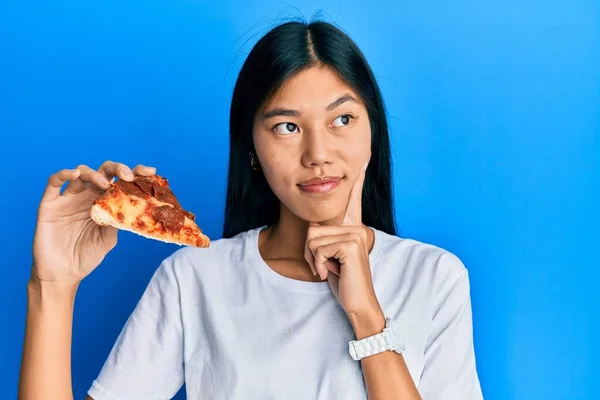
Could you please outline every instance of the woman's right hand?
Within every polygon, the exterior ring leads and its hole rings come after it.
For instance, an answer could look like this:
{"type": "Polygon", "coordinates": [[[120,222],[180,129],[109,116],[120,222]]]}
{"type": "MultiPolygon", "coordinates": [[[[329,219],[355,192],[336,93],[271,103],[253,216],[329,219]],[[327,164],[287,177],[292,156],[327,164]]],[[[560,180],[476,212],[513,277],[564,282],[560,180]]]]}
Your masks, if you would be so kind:
{"type": "Polygon", "coordinates": [[[94,201],[102,192],[110,187],[110,180],[115,177],[128,181],[132,181],[135,175],[155,175],[155,168],[139,165],[132,170],[125,164],[107,161],[96,171],[82,164],[75,170],[62,170],[50,176],[47,186],[39,206],[33,244],[33,255],[32,278],[42,282],[65,283],[78,283],[95,269],[117,242],[117,229],[110,226],[100,226],[91,219],[90,210],[94,201]],[[69,182],[61,195],[61,189],[65,182],[69,182]]]}

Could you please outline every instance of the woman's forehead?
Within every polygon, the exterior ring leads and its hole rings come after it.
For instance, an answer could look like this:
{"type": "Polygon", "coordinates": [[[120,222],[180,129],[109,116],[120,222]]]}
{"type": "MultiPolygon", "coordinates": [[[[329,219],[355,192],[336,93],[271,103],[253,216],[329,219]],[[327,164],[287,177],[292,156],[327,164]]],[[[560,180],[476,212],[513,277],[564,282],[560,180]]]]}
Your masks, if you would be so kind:
{"type": "Polygon", "coordinates": [[[324,109],[334,101],[343,96],[349,95],[360,101],[354,90],[341,77],[336,71],[328,67],[320,66],[316,66],[303,70],[290,78],[279,88],[265,105],[265,108],[276,107],[295,109],[308,109],[313,108],[320,109],[324,109]]]}

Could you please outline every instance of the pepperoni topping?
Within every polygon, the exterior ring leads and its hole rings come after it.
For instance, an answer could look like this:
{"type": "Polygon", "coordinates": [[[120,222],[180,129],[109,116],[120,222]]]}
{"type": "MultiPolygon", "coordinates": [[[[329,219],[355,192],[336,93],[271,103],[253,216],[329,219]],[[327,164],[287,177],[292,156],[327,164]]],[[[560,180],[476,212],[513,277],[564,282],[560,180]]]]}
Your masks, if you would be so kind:
{"type": "MultiPolygon", "coordinates": [[[[176,233],[180,231],[184,226],[186,216],[193,221],[195,220],[194,214],[183,209],[170,188],[169,188],[167,179],[154,174],[153,176],[138,176],[131,182],[119,179],[115,185],[129,195],[146,199],[150,197],[153,197],[160,201],[169,205],[156,206],[151,203],[147,203],[146,212],[151,215],[154,220],[158,222],[157,227],[163,229],[176,233]]],[[[139,219],[135,222],[138,228],[144,227],[144,222],[139,219]]],[[[132,204],[137,204],[137,200],[131,199],[132,204]]]]}
{"type": "Polygon", "coordinates": [[[170,231],[179,232],[184,225],[184,214],[182,209],[166,205],[162,205],[164,206],[157,207],[152,210],[152,216],[155,220],[160,222],[164,225],[166,229],[170,231]]]}
{"type": "Polygon", "coordinates": [[[129,182],[122,180],[117,181],[117,186],[127,194],[143,198],[147,197],[145,193],[135,184],[133,182],[129,182]]]}
{"type": "Polygon", "coordinates": [[[153,186],[153,194],[155,198],[163,202],[168,203],[176,207],[181,208],[181,207],[170,188],[166,187],[158,186],[153,186]]]}
{"type": "Polygon", "coordinates": [[[138,176],[134,181],[135,184],[145,193],[152,196],[153,194],[153,187],[154,187],[159,184],[156,180],[149,177],[138,176]]]}

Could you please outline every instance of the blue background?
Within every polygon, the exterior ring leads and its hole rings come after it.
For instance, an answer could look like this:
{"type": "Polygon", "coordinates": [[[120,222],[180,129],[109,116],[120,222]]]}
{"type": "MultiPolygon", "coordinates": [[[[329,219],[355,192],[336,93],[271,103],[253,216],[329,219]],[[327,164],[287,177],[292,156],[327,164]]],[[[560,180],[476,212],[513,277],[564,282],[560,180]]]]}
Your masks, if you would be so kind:
{"type": "MultiPolygon", "coordinates": [[[[38,201],[50,173],[84,163],[96,168],[106,159],[153,165],[168,178],[184,206],[195,212],[202,227],[213,238],[219,238],[222,225],[228,144],[228,110],[234,79],[247,52],[259,36],[286,17],[310,16],[319,9],[326,20],[340,24],[364,50],[382,87],[391,125],[398,224],[404,236],[435,244],[456,253],[471,271],[475,342],[480,377],[486,399],[599,399],[598,304],[598,240],[600,236],[600,4],[596,1],[311,1],[290,3],[283,1],[165,1],[63,1],[3,0],[0,4],[0,142],[4,183],[1,196],[0,263],[0,398],[15,398],[24,326],[27,281],[31,259],[31,243],[38,201]]],[[[123,233],[116,249],[82,285],[76,301],[73,344],[74,394],[79,400],[97,374],[121,328],[159,262],[177,247],[123,233]]]]}

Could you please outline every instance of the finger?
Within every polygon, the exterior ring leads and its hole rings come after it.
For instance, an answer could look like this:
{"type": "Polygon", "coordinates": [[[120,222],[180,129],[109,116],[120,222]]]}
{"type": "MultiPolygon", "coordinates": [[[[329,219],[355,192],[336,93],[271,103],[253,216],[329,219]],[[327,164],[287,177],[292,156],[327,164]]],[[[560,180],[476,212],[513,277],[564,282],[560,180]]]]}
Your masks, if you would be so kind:
{"type": "Polygon", "coordinates": [[[135,175],[147,176],[151,176],[156,173],[156,169],[155,167],[147,166],[140,164],[133,169],[134,176],[135,175]]]}
{"type": "Polygon", "coordinates": [[[335,243],[352,242],[356,243],[360,248],[364,248],[363,238],[356,233],[352,232],[338,235],[324,236],[314,238],[307,242],[307,246],[314,255],[320,247],[328,246],[335,243]]]}
{"type": "Polygon", "coordinates": [[[339,275],[332,274],[328,274],[328,282],[331,289],[335,297],[339,300],[339,275]]]}
{"type": "MultiPolygon", "coordinates": [[[[355,237],[352,237],[348,240],[344,240],[340,238],[334,242],[317,247],[314,253],[315,255],[315,267],[321,276],[326,278],[328,270],[331,270],[327,263],[331,261],[338,263],[341,266],[351,264],[353,260],[359,263],[360,258],[365,255],[360,252],[364,252],[364,248],[355,237]]],[[[336,269],[335,271],[340,271],[336,269]]]]}
{"type": "Polygon", "coordinates": [[[309,249],[307,245],[305,245],[305,250],[304,255],[305,259],[309,265],[314,276],[315,275],[316,277],[317,273],[317,270],[315,269],[314,262],[314,257],[312,251],[309,249]]]}
{"type": "Polygon", "coordinates": [[[349,233],[354,233],[359,235],[366,244],[368,238],[366,229],[362,225],[356,226],[321,226],[317,224],[311,223],[308,230],[307,235],[307,242],[315,238],[323,236],[331,236],[344,234],[349,233]]]}
{"type": "Polygon", "coordinates": [[[105,161],[97,171],[104,175],[108,179],[112,179],[113,177],[117,177],[126,181],[132,181],[134,178],[134,174],[132,170],[125,164],[117,162],[109,161],[105,161]]]}
{"type": "Polygon", "coordinates": [[[104,190],[108,189],[110,187],[110,183],[104,175],[97,171],[91,168],[86,165],[80,165],[76,168],[81,172],[79,178],[79,179],[70,182],[65,190],[64,194],[74,194],[79,193],[91,186],[97,189],[104,190]]]}
{"type": "MultiPolygon", "coordinates": [[[[355,242],[360,249],[366,249],[367,238],[367,234],[365,230],[362,226],[350,227],[321,226],[317,223],[311,222],[309,226],[305,248],[305,257],[309,263],[314,274],[318,273],[315,254],[318,248],[322,246],[326,246],[338,242],[355,242]],[[307,248],[310,254],[306,253],[307,248]]],[[[325,265],[328,270],[338,274],[340,273],[340,264],[335,260],[329,259],[325,265]]],[[[322,277],[322,273],[318,274],[322,277]]]]}
{"type": "Polygon", "coordinates": [[[327,279],[329,273],[329,269],[327,267],[327,261],[331,258],[338,258],[341,249],[341,245],[338,241],[327,245],[321,246],[316,249],[314,253],[315,259],[315,266],[322,280],[327,279]]]}
{"type": "Polygon", "coordinates": [[[308,246],[309,241],[313,238],[313,235],[311,235],[311,227],[315,227],[320,225],[319,224],[314,222],[310,222],[309,224],[309,228],[307,232],[307,236],[305,244],[304,255],[305,259],[309,265],[311,269],[311,270],[315,276],[317,275],[317,271],[314,264],[314,255],[310,248],[308,246]]]}
{"type": "Polygon", "coordinates": [[[363,165],[355,182],[352,187],[347,207],[342,221],[342,225],[362,225],[362,194],[363,186],[369,161],[368,159],[363,165]]]}
{"type": "Polygon", "coordinates": [[[332,264],[327,263],[332,261],[339,263],[340,267],[347,262],[347,258],[350,251],[351,246],[356,246],[358,249],[358,244],[352,241],[348,241],[340,242],[336,242],[318,247],[315,252],[315,266],[322,280],[326,280],[331,267],[334,271],[338,273],[342,270],[333,267],[332,264]]]}
{"type": "Polygon", "coordinates": [[[313,255],[315,269],[317,270],[321,278],[325,280],[328,270],[338,275],[341,273],[341,264],[345,263],[350,249],[346,250],[346,254],[344,254],[344,248],[349,248],[348,244],[353,244],[356,249],[364,249],[364,245],[360,236],[354,233],[340,235],[321,237],[313,239],[307,245],[313,255]]]}
{"type": "Polygon", "coordinates": [[[81,172],[77,169],[64,169],[51,175],[48,180],[46,188],[42,197],[42,201],[47,201],[55,199],[59,197],[62,186],[68,181],[74,180],[78,178],[81,172]]]}
{"type": "Polygon", "coordinates": [[[328,273],[328,279],[332,279],[330,278],[335,275],[340,276],[341,272],[341,265],[337,260],[333,259],[328,259],[325,264],[327,269],[332,273],[328,273]]]}

